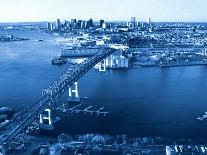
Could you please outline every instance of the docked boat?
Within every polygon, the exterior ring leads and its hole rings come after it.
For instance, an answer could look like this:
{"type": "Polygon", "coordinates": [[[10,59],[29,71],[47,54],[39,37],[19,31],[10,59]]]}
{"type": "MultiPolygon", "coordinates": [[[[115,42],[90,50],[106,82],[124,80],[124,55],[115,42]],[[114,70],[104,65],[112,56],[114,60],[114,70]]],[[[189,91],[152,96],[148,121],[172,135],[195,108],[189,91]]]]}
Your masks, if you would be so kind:
{"type": "Polygon", "coordinates": [[[68,58],[56,57],[52,59],[51,62],[51,63],[55,65],[59,65],[66,64],[68,62],[67,59],[68,58]]]}
{"type": "Polygon", "coordinates": [[[13,116],[14,112],[8,107],[1,107],[0,110],[0,130],[1,130],[9,123],[13,116]]]}

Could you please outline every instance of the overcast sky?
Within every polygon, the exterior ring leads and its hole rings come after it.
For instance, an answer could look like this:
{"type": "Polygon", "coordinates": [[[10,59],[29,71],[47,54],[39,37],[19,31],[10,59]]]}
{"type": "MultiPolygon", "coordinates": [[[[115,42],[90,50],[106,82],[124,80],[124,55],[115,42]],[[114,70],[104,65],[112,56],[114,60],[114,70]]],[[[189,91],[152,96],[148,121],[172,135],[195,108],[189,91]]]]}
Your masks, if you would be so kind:
{"type": "Polygon", "coordinates": [[[95,18],[93,19],[118,20],[130,20],[131,15],[135,17],[140,21],[147,21],[150,16],[153,21],[186,21],[207,22],[207,0],[0,0],[0,22],[10,22],[33,21],[52,21],[57,19],[55,18],[65,19],[69,19],[73,18],[82,19],[95,18]]]}

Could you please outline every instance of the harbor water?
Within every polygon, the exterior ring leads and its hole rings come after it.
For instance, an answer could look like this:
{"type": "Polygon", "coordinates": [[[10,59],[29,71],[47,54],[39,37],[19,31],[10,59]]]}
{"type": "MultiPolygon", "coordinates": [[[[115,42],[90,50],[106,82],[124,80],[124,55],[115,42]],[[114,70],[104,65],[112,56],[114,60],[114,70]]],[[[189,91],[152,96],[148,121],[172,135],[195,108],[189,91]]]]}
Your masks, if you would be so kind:
{"type": "MultiPolygon", "coordinates": [[[[182,67],[175,67],[165,68],[153,67],[137,69],[109,70],[106,72],[99,72],[93,69],[81,78],[78,83],[79,91],[81,97],[87,97],[85,104],[91,106],[97,107],[102,107],[111,112],[106,117],[102,117],[94,115],[86,114],[60,113],[61,121],[57,123],[57,128],[55,133],[63,133],[78,134],[95,133],[115,135],[118,134],[126,134],[133,137],[148,137],[155,136],[174,137],[207,138],[207,122],[203,121],[199,121],[196,119],[199,115],[203,115],[207,110],[207,66],[184,66],[182,67]]],[[[55,80],[64,68],[64,65],[60,66],[51,65],[51,59],[55,56],[60,55],[61,49],[55,46],[57,36],[47,34],[37,31],[9,30],[11,31],[0,31],[0,34],[13,34],[18,37],[28,38],[31,39],[27,41],[11,42],[0,42],[0,106],[7,106],[18,111],[33,106],[40,97],[42,89],[47,88],[51,82],[55,80]],[[38,39],[43,39],[44,41],[39,42],[38,39]]],[[[66,92],[65,98],[68,96],[66,92]]]]}

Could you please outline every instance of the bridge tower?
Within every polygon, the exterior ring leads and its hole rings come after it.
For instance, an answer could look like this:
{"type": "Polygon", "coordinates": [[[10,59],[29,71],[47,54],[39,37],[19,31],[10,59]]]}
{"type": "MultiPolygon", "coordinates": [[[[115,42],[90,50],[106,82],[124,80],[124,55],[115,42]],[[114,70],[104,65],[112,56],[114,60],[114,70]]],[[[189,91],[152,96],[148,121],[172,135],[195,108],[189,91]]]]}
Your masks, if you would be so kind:
{"type": "Polygon", "coordinates": [[[69,94],[68,101],[71,102],[79,102],[80,100],[79,94],[78,91],[78,82],[76,82],[70,87],[69,88],[69,92],[68,96],[69,94]]]}

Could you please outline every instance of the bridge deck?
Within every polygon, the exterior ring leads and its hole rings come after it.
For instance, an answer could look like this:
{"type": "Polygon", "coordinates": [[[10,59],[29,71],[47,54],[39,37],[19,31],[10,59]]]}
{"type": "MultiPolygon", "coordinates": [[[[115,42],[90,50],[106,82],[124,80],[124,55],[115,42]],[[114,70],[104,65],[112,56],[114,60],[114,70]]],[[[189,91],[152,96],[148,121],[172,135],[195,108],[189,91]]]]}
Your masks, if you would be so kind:
{"type": "Polygon", "coordinates": [[[5,130],[0,133],[0,146],[3,144],[7,144],[10,142],[33,122],[34,122],[41,113],[48,107],[53,105],[60,98],[62,94],[68,90],[68,88],[72,86],[74,82],[78,81],[79,77],[80,78],[94,66],[99,62],[104,59],[111,54],[117,50],[109,48],[103,48],[105,49],[100,49],[98,53],[94,56],[90,58],[79,64],[69,65],[67,65],[65,69],[60,75],[55,82],[52,83],[47,89],[43,90],[42,96],[35,106],[25,113],[20,117],[12,122],[11,124],[7,126],[5,130]]]}

